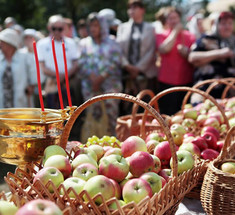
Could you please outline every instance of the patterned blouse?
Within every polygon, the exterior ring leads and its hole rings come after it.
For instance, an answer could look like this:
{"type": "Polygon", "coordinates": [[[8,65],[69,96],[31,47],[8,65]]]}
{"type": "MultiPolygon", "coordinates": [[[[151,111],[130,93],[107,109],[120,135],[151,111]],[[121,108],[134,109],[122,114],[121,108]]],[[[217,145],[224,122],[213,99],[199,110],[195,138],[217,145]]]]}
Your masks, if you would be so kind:
{"type": "Polygon", "coordinates": [[[101,75],[108,74],[108,76],[103,82],[99,93],[120,92],[122,91],[121,76],[121,51],[119,47],[116,42],[112,39],[108,37],[102,40],[100,44],[95,43],[90,35],[89,37],[85,38],[80,41],[80,56],[78,61],[79,63],[79,71],[81,76],[82,82],[82,91],[84,99],[88,99],[97,94],[97,92],[92,92],[92,88],[91,83],[89,76],[93,73],[96,75],[101,75]]]}

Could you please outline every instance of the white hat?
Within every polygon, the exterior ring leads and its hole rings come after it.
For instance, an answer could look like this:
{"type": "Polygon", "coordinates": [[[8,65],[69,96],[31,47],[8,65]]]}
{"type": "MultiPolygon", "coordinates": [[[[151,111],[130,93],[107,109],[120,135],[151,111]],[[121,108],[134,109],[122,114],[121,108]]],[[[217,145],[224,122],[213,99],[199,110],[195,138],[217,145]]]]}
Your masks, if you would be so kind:
{"type": "Polygon", "coordinates": [[[20,37],[15,30],[8,28],[0,32],[0,40],[9,44],[16,48],[18,48],[20,43],[20,37]]]}
{"type": "Polygon", "coordinates": [[[37,31],[34,29],[25,29],[23,34],[24,38],[26,36],[31,36],[36,40],[40,39],[39,38],[37,34],[37,31]]]}

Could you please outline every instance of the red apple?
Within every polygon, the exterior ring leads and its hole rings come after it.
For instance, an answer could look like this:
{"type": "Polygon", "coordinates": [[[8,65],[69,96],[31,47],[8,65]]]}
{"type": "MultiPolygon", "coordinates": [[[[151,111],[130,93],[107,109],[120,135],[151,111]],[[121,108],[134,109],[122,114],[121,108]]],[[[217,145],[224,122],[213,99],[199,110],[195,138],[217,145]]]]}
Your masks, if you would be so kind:
{"type": "MultiPolygon", "coordinates": [[[[36,174],[33,180],[33,184],[34,183],[38,180],[39,180],[43,183],[42,184],[46,185],[49,181],[50,180],[54,183],[55,187],[59,187],[60,184],[64,181],[64,177],[63,175],[57,168],[53,167],[44,167],[38,172],[36,174]]],[[[48,188],[49,191],[52,192],[54,191],[52,186],[50,185],[48,188]]]]}
{"type": "Polygon", "coordinates": [[[101,174],[107,177],[115,180],[119,182],[120,182],[125,179],[129,171],[129,167],[127,162],[125,158],[115,154],[111,154],[111,155],[101,158],[100,162],[99,163],[99,174],[101,174]]]}
{"type": "Polygon", "coordinates": [[[194,134],[189,132],[189,133],[184,134],[184,139],[190,137],[195,137],[195,135],[194,134]]]}
{"type": "Polygon", "coordinates": [[[216,118],[219,122],[221,125],[224,121],[223,117],[220,111],[216,111],[216,112],[209,113],[209,116],[212,117],[216,118]]]}
{"type": "MultiPolygon", "coordinates": [[[[115,188],[113,184],[110,180],[110,179],[105,176],[101,175],[97,175],[89,179],[85,185],[84,188],[92,198],[99,193],[101,193],[105,201],[111,199],[109,198],[115,197],[115,188]]],[[[101,198],[97,198],[95,201],[95,203],[100,204],[102,203],[102,199],[101,198]]],[[[84,197],[83,197],[86,202],[89,200],[85,194],[84,197]]]]}
{"type": "Polygon", "coordinates": [[[197,145],[200,150],[201,151],[202,151],[208,148],[208,145],[206,141],[203,137],[197,136],[199,137],[195,137],[191,142],[196,145],[197,145]]]}
{"type": "Polygon", "coordinates": [[[131,174],[136,177],[138,177],[144,173],[147,172],[152,171],[152,170],[154,167],[154,161],[152,157],[149,153],[140,151],[138,151],[131,155],[131,156],[129,160],[129,165],[131,174]]]}
{"type": "Polygon", "coordinates": [[[162,169],[158,174],[166,180],[167,183],[170,179],[171,177],[171,174],[172,170],[170,169],[162,169]]]}
{"type": "Polygon", "coordinates": [[[148,182],[142,179],[138,178],[134,179],[129,180],[125,185],[124,185],[122,193],[123,198],[126,203],[128,203],[134,201],[135,203],[139,203],[142,200],[147,196],[152,197],[153,193],[152,194],[152,190],[148,182]]]}
{"type": "Polygon", "coordinates": [[[120,185],[117,183],[118,182],[112,179],[109,180],[113,183],[113,184],[115,191],[115,197],[118,199],[122,198],[121,197],[121,191],[122,193],[120,185]]]}
{"type": "Polygon", "coordinates": [[[103,146],[104,152],[105,153],[109,150],[113,148],[114,147],[108,146],[103,146]]]}
{"type": "Polygon", "coordinates": [[[54,155],[50,157],[46,160],[46,161],[44,165],[44,167],[53,167],[57,168],[63,175],[65,179],[66,178],[70,176],[72,169],[70,162],[68,158],[62,155],[54,155]]]}
{"type": "Polygon", "coordinates": [[[208,148],[215,149],[217,148],[217,139],[215,135],[210,132],[206,132],[202,135],[202,139],[203,137],[208,145],[208,148]]]}
{"type": "Polygon", "coordinates": [[[131,136],[129,137],[122,143],[121,147],[122,155],[125,157],[131,156],[134,152],[138,151],[142,151],[147,152],[147,148],[144,140],[137,136],[131,136]]]}
{"type": "Polygon", "coordinates": [[[152,172],[158,173],[161,169],[161,163],[160,159],[156,156],[151,154],[152,157],[154,161],[154,166],[152,170],[152,172]]]}
{"type": "Polygon", "coordinates": [[[162,142],[157,146],[156,147],[154,151],[154,155],[158,157],[161,161],[161,165],[163,166],[168,165],[171,157],[171,152],[170,148],[169,143],[168,141],[164,141],[162,142]]]}
{"type": "Polygon", "coordinates": [[[217,144],[217,150],[219,153],[222,149],[224,145],[224,141],[222,140],[220,141],[218,141],[217,144]]]}
{"type": "Polygon", "coordinates": [[[201,157],[205,160],[210,160],[211,161],[218,157],[219,154],[220,153],[215,150],[211,149],[206,149],[201,153],[201,157]]]}
{"type": "Polygon", "coordinates": [[[63,214],[59,207],[53,202],[48,200],[42,199],[35,199],[37,200],[32,200],[28,202],[23,206],[19,209],[15,215],[49,215],[47,214],[54,215],[61,215],[63,214]]]}
{"type": "Polygon", "coordinates": [[[205,132],[209,132],[215,135],[218,141],[220,139],[220,135],[219,131],[215,128],[211,126],[205,126],[207,127],[203,127],[201,133],[202,136],[205,132]]]}
{"type": "Polygon", "coordinates": [[[162,189],[166,184],[167,182],[165,178],[161,176],[160,176],[162,183],[162,189]]]}

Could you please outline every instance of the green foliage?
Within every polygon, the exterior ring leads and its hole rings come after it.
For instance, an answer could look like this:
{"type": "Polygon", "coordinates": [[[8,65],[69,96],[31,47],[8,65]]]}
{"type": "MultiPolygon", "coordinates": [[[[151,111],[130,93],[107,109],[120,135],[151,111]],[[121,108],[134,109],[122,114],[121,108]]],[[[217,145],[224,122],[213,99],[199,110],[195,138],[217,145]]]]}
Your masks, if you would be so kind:
{"type": "MultiPolygon", "coordinates": [[[[66,17],[72,18],[75,25],[79,18],[86,18],[90,12],[96,12],[104,8],[109,8],[113,9],[116,13],[117,18],[125,22],[128,19],[127,14],[127,4],[128,0],[0,0],[0,22],[2,23],[6,17],[11,16],[15,18],[19,24],[21,24],[26,28],[34,28],[40,30],[46,30],[47,21],[50,16],[54,14],[61,14],[66,17]]],[[[155,20],[154,15],[162,6],[167,6],[172,5],[181,6],[184,2],[181,0],[143,0],[146,6],[146,20],[151,21],[155,20]]],[[[206,2],[208,0],[203,0],[206,2]]]]}

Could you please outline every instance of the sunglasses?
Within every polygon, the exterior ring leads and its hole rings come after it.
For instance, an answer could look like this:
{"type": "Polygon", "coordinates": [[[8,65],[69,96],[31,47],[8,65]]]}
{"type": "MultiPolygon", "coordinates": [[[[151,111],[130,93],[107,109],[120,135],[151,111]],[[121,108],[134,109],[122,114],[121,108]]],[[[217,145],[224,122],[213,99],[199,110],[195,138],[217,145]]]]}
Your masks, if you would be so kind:
{"type": "Polygon", "coordinates": [[[56,31],[61,32],[63,31],[63,28],[61,27],[52,27],[52,29],[51,27],[52,31],[56,31]]]}

